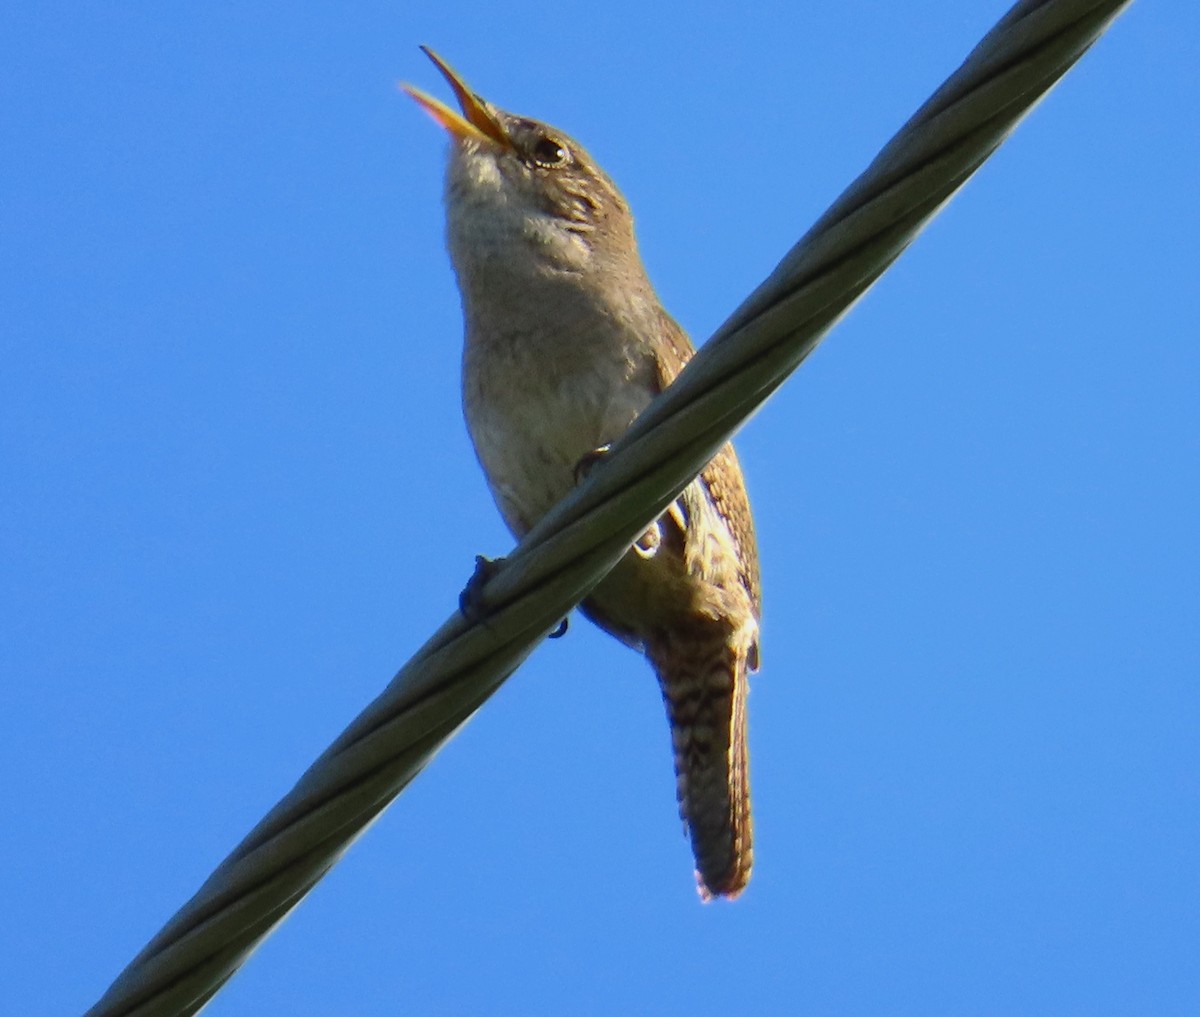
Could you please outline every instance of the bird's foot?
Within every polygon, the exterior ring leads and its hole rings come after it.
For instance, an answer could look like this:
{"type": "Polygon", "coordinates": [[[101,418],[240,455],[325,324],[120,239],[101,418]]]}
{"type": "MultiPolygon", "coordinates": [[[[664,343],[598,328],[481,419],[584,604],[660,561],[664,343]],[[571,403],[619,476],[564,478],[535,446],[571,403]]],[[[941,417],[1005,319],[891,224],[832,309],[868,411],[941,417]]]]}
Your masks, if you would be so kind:
{"type": "MultiPolygon", "coordinates": [[[[474,623],[481,621],[487,615],[482,600],[482,591],[487,582],[496,574],[503,562],[504,558],[490,559],[482,555],[477,555],[474,572],[459,596],[459,610],[467,621],[474,623]]],[[[565,616],[552,632],[548,633],[548,638],[556,639],[566,635],[570,620],[565,616]]]]}
{"type": "MultiPolygon", "coordinates": [[[[655,521],[633,544],[634,551],[641,557],[647,559],[654,557],[658,550],[662,538],[661,529],[659,523],[655,521]]],[[[595,465],[599,462],[609,453],[611,446],[607,444],[585,454],[577,463],[574,471],[576,485],[585,480],[595,465]]]]}
{"type": "Polygon", "coordinates": [[[584,454],[575,465],[574,472],[575,481],[577,485],[587,478],[594,466],[608,454],[611,448],[608,443],[584,454]]]}
{"type": "Polygon", "coordinates": [[[661,543],[662,536],[660,523],[656,521],[634,542],[633,549],[639,556],[645,559],[653,558],[657,552],[661,543]]]}
{"type": "Polygon", "coordinates": [[[504,559],[490,559],[482,555],[476,555],[474,572],[459,595],[459,608],[462,615],[471,623],[479,622],[486,614],[482,598],[483,588],[499,569],[504,559]]]}

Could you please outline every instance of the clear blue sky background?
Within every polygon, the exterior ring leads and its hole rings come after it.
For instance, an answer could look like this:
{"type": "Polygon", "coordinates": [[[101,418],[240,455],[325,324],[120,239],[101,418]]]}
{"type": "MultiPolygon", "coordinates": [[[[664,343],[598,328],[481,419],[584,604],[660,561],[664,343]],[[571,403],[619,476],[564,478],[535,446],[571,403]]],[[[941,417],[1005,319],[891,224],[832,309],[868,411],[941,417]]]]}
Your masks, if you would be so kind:
{"type": "MultiPolygon", "coordinates": [[[[1200,354],[1196,290],[1200,121],[1194,2],[1135,4],[739,437],[760,527],[766,601],[764,664],[750,699],[758,852],[751,890],[735,905],[700,906],[675,812],[666,725],[648,667],[584,622],[540,649],[211,1004],[210,1014],[1200,1014],[1200,475],[1200,354]]],[[[1005,0],[751,6],[514,2],[497,9],[456,4],[12,4],[0,24],[2,361],[0,365],[0,946],[5,1012],[30,1016],[81,1011],[453,607],[476,555],[510,547],[474,462],[458,410],[459,310],[441,238],[442,135],[394,86],[399,78],[448,94],[416,44],[434,44],[486,96],[579,136],[628,193],[663,302],[702,341],[1001,15],[1005,0]]]]}

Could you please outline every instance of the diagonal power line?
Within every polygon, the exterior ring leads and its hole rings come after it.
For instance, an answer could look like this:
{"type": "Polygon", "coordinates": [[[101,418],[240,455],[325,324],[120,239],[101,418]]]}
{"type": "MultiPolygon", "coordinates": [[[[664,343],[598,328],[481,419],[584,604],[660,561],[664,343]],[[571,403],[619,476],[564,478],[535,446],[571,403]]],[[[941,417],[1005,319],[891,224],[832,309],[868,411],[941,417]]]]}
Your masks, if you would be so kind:
{"type": "Polygon", "coordinates": [[[482,590],[483,622],[470,623],[456,612],[402,668],[382,694],[357,717],[118,977],[87,1017],[162,1017],[193,1014],[203,1007],[265,938],[570,609],[583,598],[741,424],[774,392],[1031,109],[1092,44],[1131,0],[1020,0],[797,244],[767,280],[742,304],[581,485],[531,531],[482,590]]]}

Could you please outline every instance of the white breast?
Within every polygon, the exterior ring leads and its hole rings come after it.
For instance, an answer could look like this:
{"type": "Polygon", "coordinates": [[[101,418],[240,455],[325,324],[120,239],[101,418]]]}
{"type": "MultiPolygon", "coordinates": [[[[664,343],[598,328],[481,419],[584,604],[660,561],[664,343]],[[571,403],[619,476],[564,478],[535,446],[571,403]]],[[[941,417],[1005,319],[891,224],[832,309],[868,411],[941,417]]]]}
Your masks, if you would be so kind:
{"type": "Polygon", "coordinates": [[[584,456],[620,437],[653,396],[653,385],[646,360],[618,336],[524,337],[522,342],[500,342],[469,346],[464,364],[464,409],[471,437],[499,508],[511,530],[520,537],[575,485],[577,465],[584,456]]]}

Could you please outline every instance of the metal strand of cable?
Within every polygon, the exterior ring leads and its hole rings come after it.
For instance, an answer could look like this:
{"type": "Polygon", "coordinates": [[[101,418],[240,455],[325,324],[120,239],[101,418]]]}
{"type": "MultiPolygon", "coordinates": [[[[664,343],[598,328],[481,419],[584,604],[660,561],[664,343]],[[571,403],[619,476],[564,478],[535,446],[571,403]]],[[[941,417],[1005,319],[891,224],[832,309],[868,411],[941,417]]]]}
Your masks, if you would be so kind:
{"type": "Polygon", "coordinates": [[[833,326],[1131,0],[1023,0],[1016,4],[702,349],[672,386],[655,401],[589,477],[524,539],[481,590],[481,619],[469,622],[456,612],[404,666],[381,695],[358,716],[140,953],[89,1012],[90,1017],[162,1017],[195,1013],[217,992],[259,944],[571,608],[579,602],[730,436],[796,368],[833,326]]]}

